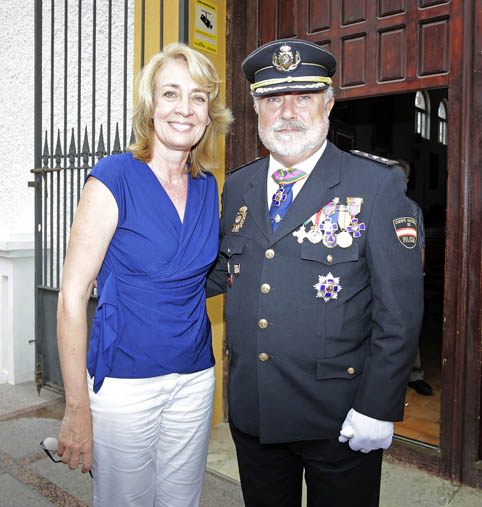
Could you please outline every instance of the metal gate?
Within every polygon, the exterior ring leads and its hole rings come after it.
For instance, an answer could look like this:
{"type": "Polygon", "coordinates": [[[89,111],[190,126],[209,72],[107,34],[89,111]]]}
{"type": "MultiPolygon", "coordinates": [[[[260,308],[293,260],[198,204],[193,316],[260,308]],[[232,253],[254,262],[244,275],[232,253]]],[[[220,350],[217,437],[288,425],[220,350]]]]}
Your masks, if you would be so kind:
{"type": "MultiPolygon", "coordinates": [[[[87,0],[35,0],[35,167],[32,171],[35,180],[28,184],[35,188],[35,308],[36,382],[38,391],[44,386],[61,390],[63,385],[57,349],[56,328],[56,309],[69,233],[85,177],[93,165],[105,155],[123,152],[131,141],[130,106],[132,99],[133,68],[134,0],[87,0]]],[[[96,305],[96,297],[94,293],[88,307],[89,323],[96,305]]]]}

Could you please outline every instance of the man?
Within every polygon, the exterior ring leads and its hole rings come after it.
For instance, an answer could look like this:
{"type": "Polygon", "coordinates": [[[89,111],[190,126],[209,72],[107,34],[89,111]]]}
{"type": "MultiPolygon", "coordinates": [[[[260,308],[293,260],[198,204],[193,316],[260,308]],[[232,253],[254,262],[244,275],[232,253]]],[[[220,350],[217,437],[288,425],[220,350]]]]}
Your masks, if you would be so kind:
{"type": "Polygon", "coordinates": [[[378,505],[382,449],[391,445],[393,422],[403,418],[405,388],[414,359],[422,309],[422,278],[420,252],[416,242],[416,226],[405,195],[402,173],[367,158],[342,152],[326,140],[329,125],[328,118],[334,103],[331,80],[336,64],[334,57],[321,47],[303,40],[287,39],[267,43],[250,54],[243,63],[243,73],[251,84],[260,138],[270,152],[269,158],[257,160],[233,172],[226,181],[223,193],[220,257],[208,282],[208,296],[226,291],[227,348],[230,360],[229,395],[230,426],[236,447],[244,500],[247,506],[288,507],[300,506],[302,475],[305,470],[309,506],[346,507],[353,505],[361,507],[378,505]]]}
{"type": "MultiPolygon", "coordinates": [[[[421,355],[419,345],[417,347],[416,359],[409,378],[408,386],[415,390],[419,394],[425,396],[433,396],[433,390],[430,384],[425,379],[425,373],[422,364],[421,355]]],[[[425,230],[422,210],[418,204],[413,200],[408,197],[411,207],[413,216],[416,220],[417,224],[417,239],[422,255],[422,270],[424,270],[425,264],[425,230]]],[[[410,165],[406,160],[398,159],[397,163],[394,165],[403,171],[407,185],[410,177],[411,169],[410,165]]]]}

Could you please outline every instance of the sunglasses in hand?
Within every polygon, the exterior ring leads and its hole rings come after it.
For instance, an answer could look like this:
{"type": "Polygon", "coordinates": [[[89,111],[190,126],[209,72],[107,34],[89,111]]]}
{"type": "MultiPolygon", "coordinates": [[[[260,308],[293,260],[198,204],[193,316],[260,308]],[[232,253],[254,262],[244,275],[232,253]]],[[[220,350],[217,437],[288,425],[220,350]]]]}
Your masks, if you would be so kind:
{"type": "MultiPolygon", "coordinates": [[[[46,437],[40,444],[41,447],[52,461],[55,463],[59,463],[63,461],[58,457],[57,458],[58,440],[53,437],[46,437]]],[[[89,475],[93,478],[91,470],[89,470],[89,475]]]]}

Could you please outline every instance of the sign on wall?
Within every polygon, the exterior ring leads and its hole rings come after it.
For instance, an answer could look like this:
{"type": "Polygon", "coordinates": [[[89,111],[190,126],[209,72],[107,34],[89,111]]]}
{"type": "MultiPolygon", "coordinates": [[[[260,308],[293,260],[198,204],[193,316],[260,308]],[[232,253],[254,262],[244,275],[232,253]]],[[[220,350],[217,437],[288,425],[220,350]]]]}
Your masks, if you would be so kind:
{"type": "Polygon", "coordinates": [[[217,54],[217,7],[215,3],[204,0],[195,0],[195,15],[194,38],[194,46],[197,48],[212,54],[217,54]]]}

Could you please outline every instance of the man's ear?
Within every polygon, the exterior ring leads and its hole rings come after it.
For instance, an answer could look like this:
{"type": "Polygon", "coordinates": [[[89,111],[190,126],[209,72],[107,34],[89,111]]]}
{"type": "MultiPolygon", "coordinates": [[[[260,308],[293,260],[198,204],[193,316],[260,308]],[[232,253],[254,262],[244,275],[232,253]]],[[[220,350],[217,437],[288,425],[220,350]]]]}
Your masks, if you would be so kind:
{"type": "Polygon", "coordinates": [[[258,108],[258,104],[255,100],[253,103],[253,107],[257,115],[258,113],[259,115],[258,108]]]}
{"type": "Polygon", "coordinates": [[[329,117],[330,114],[335,102],[335,100],[336,99],[332,98],[327,102],[326,107],[326,115],[329,117]]]}

